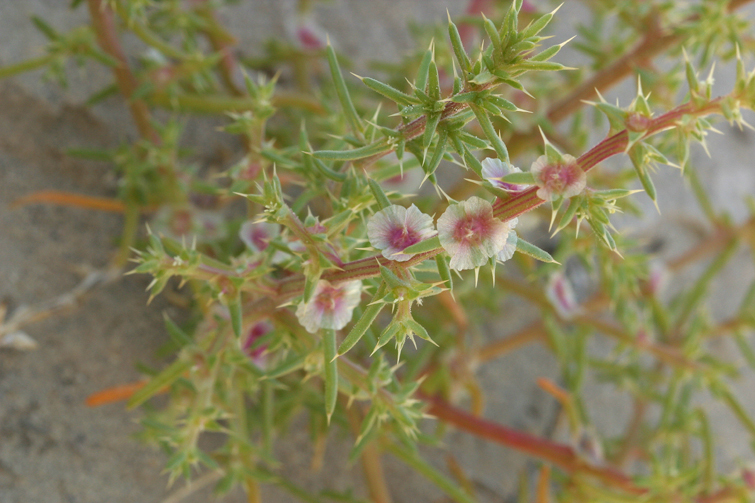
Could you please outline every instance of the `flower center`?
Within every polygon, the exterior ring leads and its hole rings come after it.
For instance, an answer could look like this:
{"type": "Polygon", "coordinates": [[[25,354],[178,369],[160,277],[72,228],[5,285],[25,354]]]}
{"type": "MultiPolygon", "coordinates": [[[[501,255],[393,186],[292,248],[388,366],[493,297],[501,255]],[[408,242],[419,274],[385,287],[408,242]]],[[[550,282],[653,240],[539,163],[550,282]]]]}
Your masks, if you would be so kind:
{"type": "Polygon", "coordinates": [[[487,215],[468,215],[459,220],[455,227],[453,238],[458,242],[474,246],[479,244],[491,233],[492,219],[487,215]]]}
{"type": "Polygon", "coordinates": [[[316,306],[324,312],[334,312],[342,302],[344,295],[343,289],[330,286],[326,286],[317,295],[315,301],[316,306]]]}
{"type": "Polygon", "coordinates": [[[390,245],[397,250],[402,250],[420,241],[420,236],[416,231],[408,229],[405,227],[391,229],[388,237],[390,245]]]}

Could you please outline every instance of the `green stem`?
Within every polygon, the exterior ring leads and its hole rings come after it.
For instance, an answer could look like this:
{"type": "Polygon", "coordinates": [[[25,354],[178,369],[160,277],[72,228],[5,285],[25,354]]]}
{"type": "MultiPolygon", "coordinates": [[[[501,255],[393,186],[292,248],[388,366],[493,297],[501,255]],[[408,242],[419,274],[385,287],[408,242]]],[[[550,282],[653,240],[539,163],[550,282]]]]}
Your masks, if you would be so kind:
{"type": "Polygon", "coordinates": [[[114,265],[119,268],[125,267],[131,254],[131,249],[135,242],[138,229],[140,210],[138,206],[132,203],[128,203],[126,207],[124,218],[124,224],[121,241],[115,261],[114,265]]]}
{"type": "MultiPolygon", "coordinates": [[[[151,105],[172,110],[178,109],[182,111],[203,114],[224,114],[228,112],[256,111],[259,107],[258,102],[251,98],[217,95],[198,95],[182,93],[169,94],[162,92],[155,92],[146,98],[151,105]]],[[[295,108],[300,108],[320,115],[324,114],[324,110],[320,104],[302,95],[291,93],[277,93],[272,100],[273,106],[295,108]]]]}
{"type": "Polygon", "coordinates": [[[405,447],[392,443],[386,442],[384,446],[389,452],[408,465],[417,472],[424,476],[452,498],[459,503],[477,503],[469,495],[451,481],[450,477],[444,474],[439,471],[429,463],[420,457],[418,453],[410,451],[405,447]]]}
{"type": "Polygon", "coordinates": [[[49,53],[48,55],[23,61],[18,63],[2,67],[0,67],[0,79],[11,77],[23,73],[41,68],[52,62],[57,56],[49,53]]]}

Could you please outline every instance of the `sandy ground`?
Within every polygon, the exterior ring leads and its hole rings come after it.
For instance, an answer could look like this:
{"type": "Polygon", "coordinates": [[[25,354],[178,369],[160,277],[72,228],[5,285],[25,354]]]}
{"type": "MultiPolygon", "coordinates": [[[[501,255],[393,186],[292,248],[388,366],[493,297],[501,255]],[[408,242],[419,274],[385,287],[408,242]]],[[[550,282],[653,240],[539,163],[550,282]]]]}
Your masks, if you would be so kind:
{"type": "MultiPolygon", "coordinates": [[[[160,503],[177,488],[166,489],[162,455],[132,439],[139,413],[125,411],[121,404],[92,409],[83,406],[85,396],[102,388],[139,379],[136,362],[156,363],[155,352],[165,340],[162,312],[178,317],[182,314],[160,298],[145,307],[148,278],[130,276],[99,288],[71,311],[24,328],[41,345],[35,352],[0,351],[0,503],[160,503]]],[[[9,204],[22,195],[49,188],[112,197],[116,181],[109,166],[67,158],[64,150],[74,147],[111,148],[134,133],[121,104],[113,99],[89,112],[80,105],[90,92],[107,82],[107,75],[87,68],[71,70],[71,86],[65,92],[31,74],[0,85],[0,299],[11,310],[53,297],[76,286],[87,268],[101,268],[110,261],[121,224],[121,216],[78,209],[38,205],[9,210],[9,204]]],[[[535,376],[555,376],[553,359],[547,352],[533,345],[484,368],[480,377],[490,392],[485,416],[512,426],[543,434],[551,431],[555,406],[534,384],[535,376]]],[[[385,9],[381,2],[330,2],[319,18],[323,27],[337,34],[338,44],[360,61],[404,51],[410,44],[405,22],[420,17],[420,2],[402,0],[396,10],[385,9]]],[[[713,161],[697,154],[702,177],[717,202],[743,218],[742,195],[755,193],[755,175],[749,162],[755,153],[752,132],[728,134],[712,141],[713,161]]],[[[506,501],[520,468],[533,465],[522,456],[463,434],[451,433],[448,442],[461,464],[467,467],[482,501],[506,501]]],[[[41,14],[63,30],[76,26],[83,16],[67,13],[58,2],[0,0],[0,63],[9,63],[40,54],[42,41],[27,22],[29,13],[41,14]]],[[[658,175],[663,218],[650,214],[650,221],[632,226],[647,229],[648,237],[663,236],[665,254],[673,256],[696,239],[678,223],[695,212],[694,203],[672,169],[658,175]]],[[[313,473],[309,468],[311,452],[305,431],[295,428],[281,444],[279,458],[299,483],[308,488],[322,487],[323,481],[339,489],[361,476],[358,468],[313,473]]],[[[286,32],[284,17],[292,12],[294,2],[267,0],[244,6],[245,16],[228,16],[228,21],[247,46],[260,42],[266,34],[286,32]]],[[[409,475],[401,464],[387,460],[386,471],[396,502],[444,501],[437,489],[409,475]]],[[[741,442],[742,429],[727,411],[719,409],[713,421],[721,442],[720,461],[727,470],[738,460],[754,459],[745,442],[741,442]]],[[[752,260],[742,253],[724,273],[712,305],[721,316],[731,307],[726,295],[739,293],[753,276],[752,260]]],[[[593,419],[601,433],[616,432],[626,419],[622,400],[615,401],[612,390],[596,386],[591,394],[598,411],[593,419]]],[[[187,141],[209,156],[216,140],[210,126],[199,124],[189,129],[187,141]]],[[[329,462],[344,458],[351,440],[334,438],[326,454],[329,462]]],[[[749,408],[755,413],[755,380],[749,373],[739,387],[749,408]]],[[[432,20],[442,20],[447,2],[429,2],[432,20]]],[[[272,489],[265,489],[266,502],[285,502],[293,499],[272,489]]],[[[209,501],[209,492],[204,489],[181,501],[209,501]]],[[[441,453],[427,451],[439,467],[445,463],[441,453]]],[[[736,359],[733,349],[724,345],[717,350],[736,359]]],[[[240,493],[230,495],[226,501],[242,501],[240,493]]]]}

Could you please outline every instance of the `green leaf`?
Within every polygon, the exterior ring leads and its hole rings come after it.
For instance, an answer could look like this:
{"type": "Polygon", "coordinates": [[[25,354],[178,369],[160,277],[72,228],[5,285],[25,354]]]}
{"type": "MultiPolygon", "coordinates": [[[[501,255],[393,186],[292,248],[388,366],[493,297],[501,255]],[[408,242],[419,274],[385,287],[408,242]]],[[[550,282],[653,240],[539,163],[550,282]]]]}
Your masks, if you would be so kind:
{"type": "Polygon", "coordinates": [[[433,341],[429,335],[426,329],[419,323],[415,320],[411,318],[403,321],[404,325],[413,332],[419,337],[437,346],[439,345],[433,341]]]}
{"type": "Polygon", "coordinates": [[[392,147],[390,144],[384,141],[380,141],[375,143],[355,149],[342,151],[335,151],[323,150],[313,152],[312,155],[318,159],[332,161],[351,161],[369,157],[374,155],[378,155],[390,151],[392,147]]]}
{"type": "Polygon", "coordinates": [[[505,162],[509,162],[509,154],[506,146],[499,136],[486,112],[476,105],[470,105],[485,135],[501,160],[505,162]]]}
{"type": "Polygon", "coordinates": [[[306,355],[293,354],[273,369],[266,372],[262,379],[270,380],[275,379],[291,373],[298,370],[304,366],[306,355]]]}
{"type": "Polygon", "coordinates": [[[377,420],[380,412],[377,405],[373,404],[366,416],[363,420],[361,425],[359,434],[353,447],[349,455],[349,463],[353,463],[359,456],[364,449],[370,442],[374,440],[377,430],[373,427],[377,424],[377,420]]]}
{"type": "Polygon", "coordinates": [[[329,423],[337,402],[338,390],[338,377],[336,357],[336,331],[331,329],[329,330],[323,330],[323,344],[324,366],[325,401],[326,413],[329,423]]]}
{"type": "Polygon", "coordinates": [[[441,119],[442,112],[438,112],[427,115],[425,130],[423,134],[423,148],[427,148],[431,143],[437,127],[441,119]]]}
{"type": "Polygon", "coordinates": [[[355,135],[361,138],[362,132],[361,123],[354,106],[347,88],[333,47],[328,43],[326,50],[327,57],[329,64],[331,74],[340,103],[349,123],[351,128],[355,135]]]}
{"type": "Polygon", "coordinates": [[[445,254],[441,253],[435,256],[435,260],[437,265],[438,271],[440,277],[445,283],[446,288],[452,291],[453,284],[451,275],[447,260],[446,259],[445,254]]]}
{"type": "Polygon", "coordinates": [[[228,307],[230,315],[232,328],[234,333],[237,338],[241,337],[243,321],[243,316],[241,302],[241,296],[240,291],[237,291],[232,299],[229,299],[227,308],[228,307]]]}
{"type": "Polygon", "coordinates": [[[164,322],[169,335],[174,342],[179,348],[192,344],[193,342],[192,338],[174,323],[166,313],[163,313],[164,322]]]}
{"type": "Polygon", "coordinates": [[[538,247],[526,241],[520,237],[517,239],[516,250],[519,252],[546,263],[558,263],[550,254],[538,247]]]}
{"type": "Polygon", "coordinates": [[[31,16],[31,21],[34,26],[47,38],[52,41],[58,40],[60,38],[60,34],[54,29],[44,20],[37,16],[31,16]]]}
{"type": "Polygon", "coordinates": [[[431,175],[433,174],[439,165],[446,151],[447,145],[448,134],[446,130],[441,130],[435,150],[429,162],[422,167],[426,174],[431,175]]]}
{"type": "Polygon", "coordinates": [[[426,89],[429,72],[430,63],[433,59],[434,50],[432,42],[430,48],[424,53],[423,58],[420,64],[415,81],[415,87],[423,91],[426,89]]]}
{"type": "MultiPolygon", "coordinates": [[[[313,164],[317,171],[327,178],[340,183],[346,181],[347,177],[346,173],[337,172],[330,168],[326,165],[319,159],[315,157],[311,156],[311,160],[313,161],[313,164]]],[[[305,155],[304,158],[310,157],[309,155],[305,155]]]]}
{"type": "Polygon", "coordinates": [[[171,385],[185,373],[190,369],[193,363],[185,360],[177,360],[170,365],[156,376],[151,379],[146,385],[135,393],[128,402],[127,408],[132,409],[144,403],[150,398],[160,392],[165,388],[171,385]]]}
{"type": "Polygon", "coordinates": [[[371,191],[377,202],[380,209],[384,209],[392,205],[390,201],[387,197],[379,183],[372,179],[368,178],[368,183],[371,191]]]}
{"type": "Polygon", "coordinates": [[[402,253],[409,254],[419,254],[436,250],[436,249],[441,248],[441,245],[438,236],[432,238],[424,240],[420,242],[408,247],[402,251],[402,253]]]}
{"type": "Polygon", "coordinates": [[[517,67],[524,70],[533,71],[558,71],[566,69],[567,67],[559,63],[546,61],[545,62],[529,61],[529,60],[518,64],[517,67]]]}
{"type": "Polygon", "coordinates": [[[386,292],[385,283],[382,282],[371,302],[365,309],[362,315],[338,348],[338,356],[342,355],[349,351],[362,337],[372,325],[385,304],[380,301],[386,292]]]}
{"type": "Polygon", "coordinates": [[[392,289],[409,288],[410,284],[397,276],[393,271],[386,267],[381,265],[380,268],[380,273],[387,286],[392,289]]]}
{"type": "Polygon", "coordinates": [[[396,89],[389,85],[368,77],[360,77],[358,76],[367,87],[400,105],[405,106],[419,103],[417,99],[396,89]]]}
{"type": "Polygon", "coordinates": [[[463,45],[458,29],[454,23],[452,22],[449,13],[448,20],[448,30],[454,54],[459,64],[462,71],[465,74],[470,71],[471,65],[463,45]]]}
{"type": "Polygon", "coordinates": [[[440,87],[438,70],[435,62],[434,57],[430,64],[429,70],[428,81],[428,87],[427,92],[429,97],[434,100],[440,100],[441,96],[441,92],[440,87]]]}
{"type": "Polygon", "coordinates": [[[527,184],[531,185],[535,183],[534,173],[528,171],[526,172],[516,172],[508,174],[500,179],[504,182],[514,184],[527,184]]]}
{"type": "Polygon", "coordinates": [[[538,35],[550,22],[556,12],[560,7],[560,6],[553,11],[540,17],[531,23],[524,29],[519,33],[519,37],[524,39],[538,35]]]}
{"type": "Polygon", "coordinates": [[[558,232],[565,228],[573,219],[576,213],[581,205],[581,200],[578,198],[572,198],[569,202],[568,206],[561,218],[555,232],[558,232]]]}
{"type": "Polygon", "coordinates": [[[511,111],[515,112],[521,110],[511,102],[497,95],[489,95],[486,99],[491,103],[500,108],[507,111],[511,111]]]}
{"type": "Polygon", "coordinates": [[[400,323],[396,322],[391,322],[383,331],[380,336],[376,345],[371,354],[373,354],[380,348],[387,344],[399,331],[402,327],[400,323]]]}
{"type": "Polygon", "coordinates": [[[495,24],[482,13],[483,21],[484,22],[483,26],[487,34],[490,39],[493,46],[496,51],[501,51],[501,39],[495,24]]]}

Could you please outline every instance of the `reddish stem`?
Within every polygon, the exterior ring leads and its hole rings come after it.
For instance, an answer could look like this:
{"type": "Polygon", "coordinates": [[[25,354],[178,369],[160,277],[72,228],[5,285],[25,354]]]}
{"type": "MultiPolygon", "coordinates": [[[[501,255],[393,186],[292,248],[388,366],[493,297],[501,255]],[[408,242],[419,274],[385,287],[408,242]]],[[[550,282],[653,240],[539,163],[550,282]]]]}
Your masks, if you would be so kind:
{"type": "Polygon", "coordinates": [[[578,472],[596,477],[610,486],[618,488],[630,493],[640,495],[645,494],[647,490],[636,485],[629,477],[610,467],[599,467],[591,465],[579,457],[571,447],[566,445],[532,435],[525,432],[518,431],[473,415],[448,403],[438,396],[428,396],[419,394],[419,397],[429,405],[428,413],[445,422],[453,425],[476,436],[488,439],[521,452],[552,463],[568,473],[578,472]]]}
{"type": "MultiPolygon", "coordinates": [[[[330,270],[325,272],[322,278],[332,282],[371,278],[379,275],[380,265],[386,266],[393,263],[379,254],[343,264],[339,270],[330,270]]],[[[628,144],[628,134],[625,130],[605,139],[580,157],[577,161],[580,167],[587,172],[604,160],[614,155],[624,153],[628,144]]],[[[704,115],[716,112],[720,106],[721,98],[717,98],[700,107],[688,102],[658,117],[652,121],[645,136],[647,137],[673,127],[678,119],[686,115],[704,115]]],[[[506,200],[498,199],[493,206],[495,216],[504,221],[510,220],[539,206],[545,202],[536,195],[537,187],[533,187],[506,200]]],[[[279,284],[279,301],[285,301],[303,292],[304,280],[302,274],[283,279],[279,284]]],[[[408,268],[434,257],[443,251],[441,247],[416,255],[407,261],[401,263],[401,267],[408,268]]],[[[412,131],[416,129],[411,122],[406,128],[412,131]]],[[[424,117],[415,121],[423,121],[424,117]]],[[[448,105],[459,105],[452,103],[448,105]]]]}
{"type": "Polygon", "coordinates": [[[130,69],[124,52],[116,35],[113,12],[102,0],[88,0],[88,6],[93,26],[97,36],[98,42],[103,51],[120,63],[112,69],[120,92],[125,98],[138,130],[142,137],[156,144],[160,143],[160,137],[151,125],[150,112],[144,101],[140,99],[131,99],[138,85],[136,79],[130,69]]]}

